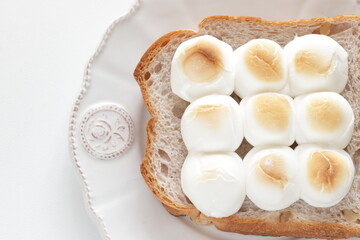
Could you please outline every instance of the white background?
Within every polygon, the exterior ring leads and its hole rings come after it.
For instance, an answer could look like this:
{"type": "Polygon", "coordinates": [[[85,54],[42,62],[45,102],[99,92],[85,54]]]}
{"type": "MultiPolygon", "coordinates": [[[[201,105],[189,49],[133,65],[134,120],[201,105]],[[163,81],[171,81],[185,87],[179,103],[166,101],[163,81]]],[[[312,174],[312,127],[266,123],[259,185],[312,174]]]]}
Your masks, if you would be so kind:
{"type": "MultiPolygon", "coordinates": [[[[84,207],[81,189],[70,158],[68,142],[68,126],[71,107],[78,92],[82,81],[84,66],[96,48],[107,26],[116,18],[126,11],[130,5],[131,0],[78,0],[74,1],[66,0],[35,0],[31,1],[19,0],[0,0],[0,175],[0,240],[40,240],[45,239],[58,240],[99,240],[100,236],[95,226],[88,217],[84,207]]],[[[340,9],[333,7],[346,0],[331,1],[332,4],[323,4],[325,0],[317,8],[317,15],[334,15],[333,13],[347,13],[348,8],[340,9]]],[[[245,8],[238,15],[256,15],[259,4],[245,8]]],[[[309,10],[311,1],[304,1],[303,11],[309,10]]],[[[280,5],[286,0],[279,0],[280,5]]],[[[299,12],[299,16],[307,14],[299,12]]],[[[280,13],[286,9],[279,9],[280,13]]]]}
{"type": "Polygon", "coordinates": [[[95,226],[88,217],[84,204],[79,182],[70,157],[68,141],[68,127],[71,107],[80,89],[85,65],[99,43],[105,30],[112,21],[126,11],[130,4],[130,0],[74,0],[35,0],[31,1],[19,0],[0,0],[0,178],[0,240],[7,240],[84,240],[99,240],[100,236],[95,226]]]}

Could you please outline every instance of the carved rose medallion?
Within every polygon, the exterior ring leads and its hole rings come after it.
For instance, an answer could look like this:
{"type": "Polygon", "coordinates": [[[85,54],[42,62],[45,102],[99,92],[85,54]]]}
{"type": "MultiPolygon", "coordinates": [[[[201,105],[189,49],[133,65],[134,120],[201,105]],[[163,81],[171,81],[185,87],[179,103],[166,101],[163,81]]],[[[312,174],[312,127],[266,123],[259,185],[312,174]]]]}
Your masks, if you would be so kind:
{"type": "Polygon", "coordinates": [[[124,108],[114,104],[107,104],[91,108],[85,113],[81,121],[80,132],[82,142],[87,152],[99,159],[110,159],[118,157],[128,149],[133,142],[134,132],[134,125],[130,115],[126,112],[124,108]]]}

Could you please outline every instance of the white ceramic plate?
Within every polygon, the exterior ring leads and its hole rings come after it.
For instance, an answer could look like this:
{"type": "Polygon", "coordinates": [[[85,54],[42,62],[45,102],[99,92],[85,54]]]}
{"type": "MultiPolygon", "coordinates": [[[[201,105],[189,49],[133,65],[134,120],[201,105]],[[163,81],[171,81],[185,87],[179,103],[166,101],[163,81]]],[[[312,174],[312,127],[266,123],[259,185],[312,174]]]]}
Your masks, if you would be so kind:
{"type": "Polygon", "coordinates": [[[224,0],[188,0],[180,1],[158,0],[136,2],[128,14],[115,21],[108,29],[101,44],[87,65],[82,88],[73,108],[70,126],[70,134],[71,148],[74,164],[79,174],[84,192],[86,205],[104,239],[132,239],[141,240],[154,239],[158,240],[179,239],[254,239],[258,238],[269,239],[278,239],[280,238],[248,236],[217,231],[213,226],[198,226],[186,218],[171,216],[162,206],[152,194],[143,181],[139,171],[139,166],[144,153],[145,139],[145,126],[149,116],[144,105],[140,91],[132,75],[137,63],[144,52],[157,38],[170,31],[178,29],[195,29],[202,18],[212,15],[238,15],[259,16],[265,19],[274,20],[294,19],[357,13],[356,1],[334,0],[325,0],[309,1],[301,0],[285,1],[281,0],[271,1],[254,0],[250,1],[224,0]],[[127,142],[131,147],[120,156],[118,156],[126,147],[127,142]],[[134,138],[132,144],[130,136],[133,131],[134,138]],[[104,161],[98,158],[112,158],[104,161]]]}

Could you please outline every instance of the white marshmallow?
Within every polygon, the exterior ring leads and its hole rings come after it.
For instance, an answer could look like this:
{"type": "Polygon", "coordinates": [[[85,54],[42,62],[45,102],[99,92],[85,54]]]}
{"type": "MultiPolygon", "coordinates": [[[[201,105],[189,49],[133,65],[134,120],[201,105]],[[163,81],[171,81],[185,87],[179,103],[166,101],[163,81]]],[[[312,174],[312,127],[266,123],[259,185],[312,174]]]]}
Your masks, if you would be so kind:
{"type": "Polygon", "coordinates": [[[217,94],[230,95],[234,90],[233,56],[233,51],[231,46],[226,43],[208,35],[203,35],[205,36],[196,37],[186,41],[179,45],[172,60],[171,71],[171,87],[173,92],[181,98],[187,101],[191,102],[198,98],[212,94],[217,94]]]}
{"type": "Polygon", "coordinates": [[[295,125],[294,112],[293,99],[286,95],[275,93],[263,93],[244,98],[240,103],[241,114],[243,118],[244,132],[244,136],[249,143],[254,146],[274,144],[290,146],[295,141],[295,125]]]}
{"type": "Polygon", "coordinates": [[[243,45],[234,51],[235,67],[235,93],[242,98],[258,93],[265,92],[272,92],[279,91],[284,88],[287,82],[287,70],[286,59],[283,50],[280,45],[273,41],[266,39],[254,39],[243,45]]]}
{"type": "Polygon", "coordinates": [[[279,146],[269,146],[265,147],[255,147],[244,157],[244,163],[246,174],[246,187],[247,195],[252,202],[259,208],[270,211],[279,210],[286,208],[299,199],[300,195],[300,185],[298,179],[298,163],[293,149],[289,147],[279,146]]]}
{"type": "Polygon", "coordinates": [[[345,148],[348,144],[352,136],[354,127],[354,114],[352,109],[347,100],[337,93],[331,92],[320,92],[318,93],[314,93],[303,95],[296,97],[294,101],[296,117],[296,140],[298,144],[313,143],[323,143],[331,145],[338,148],[345,148]]]}
{"type": "Polygon", "coordinates": [[[295,150],[299,163],[300,177],[300,181],[302,185],[301,198],[309,204],[315,207],[330,207],[335,205],[343,199],[349,191],[353,181],[355,169],[351,157],[343,150],[333,148],[320,145],[308,144],[304,145],[299,145],[295,150]]]}
{"type": "Polygon", "coordinates": [[[245,174],[243,164],[241,159],[237,154],[232,152],[226,153],[216,153],[212,154],[206,153],[192,153],[190,152],[183,165],[181,173],[181,185],[184,192],[194,205],[198,209],[204,214],[211,217],[227,217],[237,212],[240,208],[245,198],[245,174]]]}
{"type": "Polygon", "coordinates": [[[331,91],[339,93],[343,91],[348,79],[348,54],[337,42],[328,36],[316,34],[312,34],[294,38],[295,39],[285,46],[284,50],[288,63],[290,87],[292,96],[313,92],[324,91],[331,91]]]}
{"type": "Polygon", "coordinates": [[[215,152],[218,151],[235,151],[240,145],[243,139],[243,131],[242,120],[240,114],[240,109],[236,101],[229,96],[219,95],[210,95],[197,99],[188,106],[183,115],[181,121],[181,131],[184,142],[189,151],[215,152]]]}

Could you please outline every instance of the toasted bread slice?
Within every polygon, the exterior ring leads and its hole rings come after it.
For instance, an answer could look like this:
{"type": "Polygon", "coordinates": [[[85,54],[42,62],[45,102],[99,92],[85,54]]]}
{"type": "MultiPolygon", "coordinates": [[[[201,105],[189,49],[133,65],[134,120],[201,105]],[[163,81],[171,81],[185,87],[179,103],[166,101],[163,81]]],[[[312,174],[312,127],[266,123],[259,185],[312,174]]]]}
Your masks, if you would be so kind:
{"type": "MultiPolygon", "coordinates": [[[[206,18],[200,23],[198,32],[190,30],[181,30],[168,33],[157,40],[146,52],[141,59],[134,73],[136,79],[141,88],[144,100],[152,116],[147,126],[147,135],[146,152],[141,167],[141,172],[148,186],[169,212],[175,215],[187,215],[195,222],[203,224],[214,224],[219,230],[247,234],[323,238],[339,238],[360,237],[360,173],[358,169],[360,158],[360,53],[360,16],[344,15],[331,18],[321,18],[281,22],[265,21],[259,18],[249,17],[214,16],[206,18]],[[349,81],[342,95],[348,100],[354,111],[356,120],[355,129],[352,139],[346,150],[353,159],[357,170],[354,182],[348,195],[337,205],[329,208],[315,208],[300,200],[286,209],[279,211],[265,211],[258,208],[247,198],[238,213],[226,218],[211,218],[200,213],[185,196],[181,188],[180,177],[181,168],[187,154],[187,150],[183,142],[180,130],[180,120],[185,109],[189,103],[181,99],[172,93],[170,85],[170,72],[172,58],[179,44],[186,40],[198,36],[208,34],[228,43],[235,49],[252,39],[265,38],[273,40],[284,46],[295,37],[313,33],[326,34],[334,39],[345,48],[349,55],[349,81]]],[[[245,140],[237,151],[242,158],[251,147],[245,140]]],[[[232,95],[237,101],[241,101],[237,96],[232,95]]]]}

